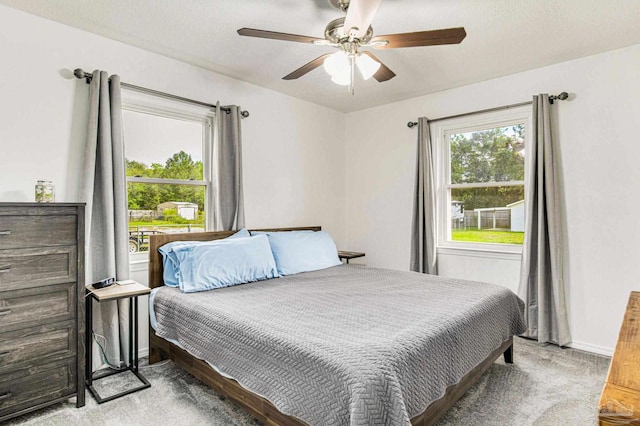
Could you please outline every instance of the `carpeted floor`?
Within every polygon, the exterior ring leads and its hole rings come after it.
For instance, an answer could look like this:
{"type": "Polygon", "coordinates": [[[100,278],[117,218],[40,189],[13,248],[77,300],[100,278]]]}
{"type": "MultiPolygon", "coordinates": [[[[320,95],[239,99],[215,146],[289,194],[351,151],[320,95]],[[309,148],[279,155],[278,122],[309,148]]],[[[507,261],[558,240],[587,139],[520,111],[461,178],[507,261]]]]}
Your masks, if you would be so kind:
{"type": "MultiPolygon", "coordinates": [[[[505,365],[502,358],[494,364],[475,386],[451,409],[437,425],[501,425],[596,425],[596,409],[609,364],[610,358],[575,350],[541,345],[518,337],[515,341],[515,364],[505,365]]],[[[7,425],[37,425],[41,426],[74,425],[115,425],[119,426],[162,425],[171,426],[190,425],[260,425],[257,421],[167,360],[151,366],[145,365],[140,369],[152,384],[150,388],[98,406],[87,392],[87,406],[76,410],[74,403],[61,403],[11,421],[7,425]]],[[[99,382],[102,388],[122,386],[123,374],[115,377],[113,383],[99,382]]]]}

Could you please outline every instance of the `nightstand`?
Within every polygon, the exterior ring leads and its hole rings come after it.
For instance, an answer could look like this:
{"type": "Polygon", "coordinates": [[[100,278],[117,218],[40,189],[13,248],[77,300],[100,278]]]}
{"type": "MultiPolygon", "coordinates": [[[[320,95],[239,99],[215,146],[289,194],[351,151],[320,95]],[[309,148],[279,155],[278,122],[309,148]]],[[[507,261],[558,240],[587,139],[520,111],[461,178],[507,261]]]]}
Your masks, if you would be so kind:
{"type": "Polygon", "coordinates": [[[87,295],[89,299],[86,304],[86,383],[89,390],[99,404],[124,396],[151,386],[147,379],[139,372],[138,365],[138,296],[150,294],[150,288],[138,283],[124,285],[114,284],[106,288],[95,289],[91,286],[86,287],[87,295]],[[105,301],[113,301],[126,298],[130,299],[129,308],[129,364],[119,369],[116,369],[94,376],[92,366],[92,304],[91,297],[99,303],[105,301]],[[101,397],[98,392],[93,386],[93,381],[128,371],[132,373],[141,381],[141,385],[107,397],[101,397]]]}
{"type": "Polygon", "coordinates": [[[350,259],[353,259],[366,256],[364,255],[366,254],[362,252],[344,251],[338,251],[338,255],[341,260],[345,260],[348,265],[350,259]]]}

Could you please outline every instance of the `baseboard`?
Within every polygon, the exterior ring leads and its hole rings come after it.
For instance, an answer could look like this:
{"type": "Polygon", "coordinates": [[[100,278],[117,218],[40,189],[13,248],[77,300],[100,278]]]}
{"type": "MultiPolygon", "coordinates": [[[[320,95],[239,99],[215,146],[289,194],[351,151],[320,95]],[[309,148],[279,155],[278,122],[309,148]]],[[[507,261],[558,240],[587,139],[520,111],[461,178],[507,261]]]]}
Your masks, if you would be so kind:
{"type": "Polygon", "coordinates": [[[612,356],[614,352],[614,348],[605,347],[588,343],[576,341],[572,341],[568,346],[572,348],[585,351],[607,356],[612,356]]]}
{"type": "Polygon", "coordinates": [[[149,348],[147,347],[143,348],[139,348],[138,353],[138,354],[140,358],[144,357],[148,357],[149,353],[149,348]]]}

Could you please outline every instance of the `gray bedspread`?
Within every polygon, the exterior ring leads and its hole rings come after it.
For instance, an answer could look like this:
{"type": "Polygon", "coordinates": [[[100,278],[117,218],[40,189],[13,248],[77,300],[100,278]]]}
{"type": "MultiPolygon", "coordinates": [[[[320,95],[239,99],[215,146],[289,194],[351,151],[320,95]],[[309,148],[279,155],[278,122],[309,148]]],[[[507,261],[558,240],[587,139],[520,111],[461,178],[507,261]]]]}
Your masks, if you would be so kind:
{"type": "Polygon", "coordinates": [[[443,395],[446,387],[457,382],[509,337],[524,331],[522,303],[511,291],[495,285],[431,276],[423,274],[370,268],[356,265],[343,265],[323,270],[199,293],[182,294],[178,289],[165,287],[157,292],[154,303],[158,336],[178,341],[190,354],[207,361],[251,391],[268,399],[283,413],[294,416],[312,425],[408,425],[411,418],[423,412],[430,403],[443,395]]]}

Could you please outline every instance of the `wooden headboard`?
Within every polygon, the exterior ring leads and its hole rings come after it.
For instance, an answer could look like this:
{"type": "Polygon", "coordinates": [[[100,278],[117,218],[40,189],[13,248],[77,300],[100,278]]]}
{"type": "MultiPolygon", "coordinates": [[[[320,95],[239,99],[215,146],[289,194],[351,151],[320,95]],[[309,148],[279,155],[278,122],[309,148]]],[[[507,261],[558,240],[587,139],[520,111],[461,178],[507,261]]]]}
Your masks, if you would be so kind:
{"type": "MultiPolygon", "coordinates": [[[[186,233],[164,234],[151,235],[149,242],[149,287],[152,288],[158,287],[163,285],[163,272],[162,255],[158,252],[158,248],[165,244],[175,241],[208,241],[226,238],[237,232],[236,229],[231,231],[220,231],[208,232],[186,233]]],[[[321,226],[309,226],[307,227],[279,228],[265,229],[253,229],[249,231],[277,232],[278,231],[298,231],[302,230],[321,231],[321,226]]]]}

